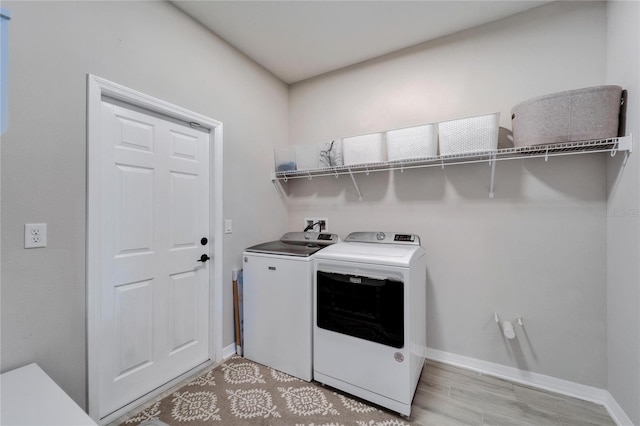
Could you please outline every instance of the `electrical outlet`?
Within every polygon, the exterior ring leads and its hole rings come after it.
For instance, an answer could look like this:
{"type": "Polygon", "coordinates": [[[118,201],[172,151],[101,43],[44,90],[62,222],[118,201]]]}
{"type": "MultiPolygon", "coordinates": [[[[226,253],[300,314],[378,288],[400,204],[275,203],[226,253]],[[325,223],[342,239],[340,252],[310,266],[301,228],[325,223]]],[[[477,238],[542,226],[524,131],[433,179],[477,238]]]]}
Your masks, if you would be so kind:
{"type": "Polygon", "coordinates": [[[307,230],[318,232],[328,232],[328,222],[327,218],[304,218],[304,225],[305,229],[311,226],[313,227],[307,230]]]}
{"type": "Polygon", "coordinates": [[[47,223],[33,223],[31,224],[25,224],[24,233],[25,233],[24,248],[35,248],[46,247],[47,243],[47,223]]]}

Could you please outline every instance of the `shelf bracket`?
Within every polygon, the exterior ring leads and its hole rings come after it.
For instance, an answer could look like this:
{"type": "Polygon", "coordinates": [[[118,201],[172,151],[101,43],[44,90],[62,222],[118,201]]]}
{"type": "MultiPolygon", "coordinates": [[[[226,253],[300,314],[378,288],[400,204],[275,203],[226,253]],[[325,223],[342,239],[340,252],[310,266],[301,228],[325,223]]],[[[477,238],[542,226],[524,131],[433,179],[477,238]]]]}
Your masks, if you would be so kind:
{"type": "Polygon", "coordinates": [[[358,196],[358,200],[361,201],[362,201],[362,197],[358,186],[356,181],[353,175],[351,168],[348,168],[348,172],[351,178],[356,191],[358,196]]]}
{"type": "Polygon", "coordinates": [[[633,151],[632,136],[632,134],[631,134],[627,136],[618,137],[616,144],[616,150],[621,150],[630,153],[633,151]]]}
{"type": "MultiPolygon", "coordinates": [[[[284,192],[284,189],[280,181],[275,175],[273,172],[272,177],[272,182],[277,192],[281,199],[286,200],[287,200],[287,197],[284,192]]],[[[286,179],[283,181],[287,182],[286,176],[284,179],[286,179]]]]}
{"type": "Polygon", "coordinates": [[[610,156],[614,158],[619,151],[624,151],[624,158],[622,162],[622,166],[626,166],[627,162],[629,156],[632,151],[632,135],[630,135],[617,138],[613,148],[611,149],[610,156]]]}
{"type": "Polygon", "coordinates": [[[497,160],[497,155],[495,154],[491,154],[491,158],[490,162],[491,168],[491,176],[490,187],[489,198],[492,199],[494,198],[494,189],[495,175],[495,171],[497,160]]]}

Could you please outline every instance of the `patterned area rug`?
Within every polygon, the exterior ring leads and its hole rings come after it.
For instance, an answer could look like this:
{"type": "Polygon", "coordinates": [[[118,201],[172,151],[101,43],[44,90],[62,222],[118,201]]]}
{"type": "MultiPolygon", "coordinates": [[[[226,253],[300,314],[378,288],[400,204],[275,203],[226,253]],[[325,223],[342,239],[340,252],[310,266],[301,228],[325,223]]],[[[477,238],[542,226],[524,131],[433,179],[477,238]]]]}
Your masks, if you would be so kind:
{"type": "Polygon", "coordinates": [[[285,426],[410,426],[411,424],[399,416],[369,405],[340,393],[331,388],[303,381],[278,371],[239,357],[233,357],[220,366],[201,375],[170,395],[146,408],[125,422],[120,426],[138,426],[145,423],[152,426],[157,419],[170,425],[200,426],[209,425],[233,426],[238,425],[285,426]]]}

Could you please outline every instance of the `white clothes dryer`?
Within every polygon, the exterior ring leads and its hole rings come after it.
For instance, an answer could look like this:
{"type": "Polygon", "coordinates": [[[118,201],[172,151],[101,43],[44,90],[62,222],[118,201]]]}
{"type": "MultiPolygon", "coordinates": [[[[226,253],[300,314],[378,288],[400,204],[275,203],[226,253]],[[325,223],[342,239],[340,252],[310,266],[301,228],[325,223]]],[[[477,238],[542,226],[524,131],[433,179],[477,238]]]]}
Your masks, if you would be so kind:
{"type": "Polygon", "coordinates": [[[313,374],[315,380],[405,415],[410,416],[413,397],[424,363],[426,348],[426,255],[417,235],[382,232],[357,232],[351,234],[342,242],[328,247],[315,255],[314,281],[313,374]]]}

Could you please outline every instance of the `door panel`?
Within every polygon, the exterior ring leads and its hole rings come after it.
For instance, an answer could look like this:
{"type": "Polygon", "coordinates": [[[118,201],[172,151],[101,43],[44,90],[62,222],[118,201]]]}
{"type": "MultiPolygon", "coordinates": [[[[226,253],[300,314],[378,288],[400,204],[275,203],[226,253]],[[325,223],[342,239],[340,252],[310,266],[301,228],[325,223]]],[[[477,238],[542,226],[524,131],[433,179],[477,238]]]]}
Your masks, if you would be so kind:
{"type": "Polygon", "coordinates": [[[209,263],[197,262],[201,254],[210,254],[207,246],[200,245],[200,238],[209,236],[209,137],[206,133],[160,117],[102,101],[103,142],[101,154],[103,187],[101,192],[102,214],[102,297],[100,377],[100,417],[104,417],[209,359],[209,263]]]}
{"type": "Polygon", "coordinates": [[[172,248],[191,246],[197,248],[195,243],[198,239],[197,229],[198,209],[197,211],[198,199],[198,175],[173,172],[171,174],[170,194],[172,241],[172,248]]]}
{"type": "Polygon", "coordinates": [[[172,277],[170,292],[170,298],[172,306],[170,326],[171,324],[170,334],[172,338],[170,346],[172,354],[187,347],[189,345],[197,342],[197,313],[198,309],[197,302],[197,283],[195,275],[192,271],[186,273],[173,275],[172,277]]]}
{"type": "Polygon", "coordinates": [[[115,235],[118,237],[114,255],[119,256],[152,251],[153,219],[153,203],[154,175],[153,170],[145,168],[120,165],[116,165],[116,183],[115,208],[116,214],[115,235]]]}
{"type": "Polygon", "coordinates": [[[198,143],[198,139],[190,135],[189,135],[175,131],[171,131],[172,151],[172,156],[176,158],[181,158],[194,161],[197,161],[198,143]]]}
{"type": "Polygon", "coordinates": [[[151,281],[143,281],[115,287],[115,310],[118,314],[116,335],[119,337],[116,343],[118,362],[117,380],[134,370],[148,366],[153,358],[152,353],[152,315],[151,294],[152,290],[151,281]]]}
{"type": "Polygon", "coordinates": [[[153,152],[153,134],[154,126],[150,123],[139,121],[120,115],[117,118],[117,129],[120,137],[114,140],[114,142],[124,148],[149,152],[153,152]]]}

